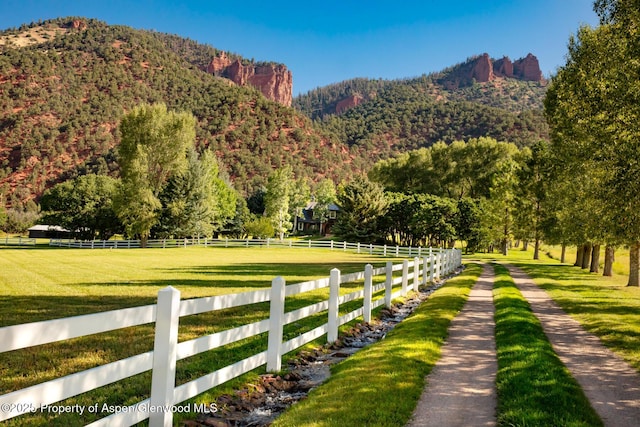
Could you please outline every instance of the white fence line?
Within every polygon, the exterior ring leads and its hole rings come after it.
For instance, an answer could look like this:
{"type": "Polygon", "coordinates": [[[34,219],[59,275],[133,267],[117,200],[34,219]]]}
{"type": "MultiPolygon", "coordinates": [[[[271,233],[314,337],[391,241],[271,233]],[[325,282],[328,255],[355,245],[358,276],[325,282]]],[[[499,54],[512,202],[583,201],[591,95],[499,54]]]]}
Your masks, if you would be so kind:
{"type": "Polygon", "coordinates": [[[154,350],[12,392],[0,396],[0,422],[40,408],[146,371],[152,370],[150,398],[90,424],[94,426],[119,425],[128,426],[149,418],[151,426],[171,426],[173,415],[171,410],[165,410],[229,380],[266,364],[266,369],[273,372],[281,370],[282,356],[291,351],[326,334],[328,343],[337,340],[339,326],[362,316],[365,322],[370,322],[372,309],[384,304],[389,308],[394,297],[407,295],[410,279],[414,290],[418,289],[419,278],[423,284],[434,278],[449,274],[461,264],[461,252],[455,249],[434,252],[394,266],[391,262],[375,270],[369,263],[363,272],[341,275],[339,269],[333,269],[328,278],[287,286],[283,277],[273,279],[271,288],[236,294],[231,294],[180,301],[180,291],[170,286],[158,292],[158,304],[4,327],[0,328],[0,353],[143,324],[156,322],[154,350]],[[266,332],[269,336],[266,350],[175,388],[176,361],[266,332]],[[179,320],[182,316],[270,301],[270,318],[180,343],[177,342],[179,320]],[[286,342],[282,342],[284,325],[293,322],[327,310],[327,321],[322,325],[286,342]],[[322,288],[330,287],[329,299],[285,314],[285,297],[322,288]],[[340,304],[362,298],[362,306],[339,317],[340,304]],[[363,288],[340,296],[340,284],[363,280],[363,288]],[[385,283],[373,286],[373,276],[385,275],[385,283]],[[374,300],[375,293],[384,289],[384,295],[374,300]],[[403,272],[401,276],[393,275],[399,271],[403,272]]]}
{"type": "MultiPolygon", "coordinates": [[[[276,247],[329,249],[334,250],[351,251],[364,254],[403,257],[421,257],[428,254],[431,248],[394,246],[353,243],[343,241],[325,240],[265,239],[211,239],[207,238],[193,239],[183,238],[185,239],[163,239],[147,241],[147,248],[170,248],[196,246],[213,247],[276,247]]],[[[49,246],[86,249],[126,249],[141,248],[140,240],[102,240],[84,241],[69,239],[50,239],[49,246]]]]}
{"type": "Polygon", "coordinates": [[[6,237],[4,238],[0,238],[0,246],[4,245],[7,246],[36,246],[36,238],[24,238],[20,237],[12,238],[6,237]]]}

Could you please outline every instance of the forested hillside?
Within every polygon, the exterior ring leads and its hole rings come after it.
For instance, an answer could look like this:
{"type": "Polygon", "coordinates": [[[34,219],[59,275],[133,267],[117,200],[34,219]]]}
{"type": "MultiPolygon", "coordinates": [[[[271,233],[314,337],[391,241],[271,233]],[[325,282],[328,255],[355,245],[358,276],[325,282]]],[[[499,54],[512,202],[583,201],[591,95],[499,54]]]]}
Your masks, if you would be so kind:
{"type": "Polygon", "coordinates": [[[338,83],[311,91],[294,99],[294,106],[319,122],[321,127],[351,145],[366,147],[377,152],[393,147],[393,151],[426,147],[438,141],[449,142],[484,136],[489,136],[498,140],[512,142],[519,146],[527,146],[541,139],[548,139],[548,129],[542,113],[542,102],[547,88],[544,80],[530,81],[491,75],[482,83],[471,77],[479,57],[456,65],[440,72],[411,79],[395,80],[367,79],[359,78],[338,83]]]}
{"type": "MultiPolygon", "coordinates": [[[[118,26],[87,18],[62,18],[6,30],[0,33],[0,197],[7,206],[19,206],[30,200],[37,201],[45,189],[58,182],[89,172],[119,176],[115,147],[119,144],[118,123],[125,114],[140,103],[164,103],[171,109],[189,111],[197,118],[196,143],[199,151],[209,148],[215,153],[236,189],[246,197],[261,187],[274,168],[290,165],[295,176],[317,182],[326,177],[338,182],[359,172],[366,172],[374,162],[410,149],[429,146],[438,141],[448,142],[486,136],[524,146],[547,137],[548,132],[540,108],[545,88],[543,83],[502,78],[483,83],[474,82],[447,89],[446,81],[462,67],[457,66],[429,76],[396,81],[356,79],[318,89],[296,99],[293,109],[268,100],[257,90],[235,85],[229,80],[204,71],[221,50],[178,36],[118,26]]],[[[225,51],[227,58],[251,65],[251,61],[225,51]]]]}
{"type": "Polygon", "coordinates": [[[65,18],[3,31],[0,46],[0,191],[9,205],[18,205],[42,194],[43,190],[54,183],[87,171],[118,175],[114,148],[120,139],[116,128],[124,114],[140,103],[165,102],[171,109],[191,111],[197,119],[197,143],[200,150],[209,147],[221,159],[236,187],[246,194],[266,182],[266,178],[273,168],[289,164],[298,176],[325,177],[340,180],[361,167],[357,153],[336,140],[331,140],[316,131],[308,118],[292,109],[268,100],[256,90],[237,86],[224,79],[203,72],[202,68],[217,52],[215,48],[175,36],[111,25],[95,20],[79,18],[65,18]]]}

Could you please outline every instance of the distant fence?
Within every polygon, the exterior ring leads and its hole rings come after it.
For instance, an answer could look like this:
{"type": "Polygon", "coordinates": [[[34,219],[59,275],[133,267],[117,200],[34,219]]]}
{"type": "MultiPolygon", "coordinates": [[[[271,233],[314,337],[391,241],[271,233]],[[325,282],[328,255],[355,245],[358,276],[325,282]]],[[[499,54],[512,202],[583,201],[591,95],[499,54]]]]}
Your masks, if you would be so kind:
{"type": "Polygon", "coordinates": [[[461,252],[454,249],[439,251],[394,265],[388,261],[384,267],[374,269],[369,263],[362,272],[341,275],[338,269],[332,269],[329,277],[287,286],[283,277],[274,277],[271,287],[249,292],[185,300],[180,301],[180,291],[170,286],[159,291],[157,304],[5,327],[0,328],[0,353],[155,322],[154,350],[19,390],[0,396],[0,422],[26,413],[37,412],[40,408],[147,371],[152,370],[150,398],[94,422],[90,426],[129,426],[149,418],[151,426],[170,426],[173,418],[172,410],[180,403],[234,378],[266,364],[266,369],[273,372],[281,370],[282,356],[326,334],[328,343],[338,339],[338,326],[360,317],[369,323],[372,309],[382,305],[391,306],[392,299],[407,294],[410,286],[417,291],[420,282],[424,284],[449,274],[461,265],[461,252]],[[268,332],[268,344],[265,350],[175,388],[176,361],[266,332],[268,332]],[[270,301],[270,318],[190,340],[178,343],[178,327],[180,317],[270,301]],[[283,326],[325,311],[327,315],[326,323],[283,343],[283,326]],[[285,301],[287,297],[329,287],[329,299],[289,312],[285,312],[285,301]],[[339,312],[341,303],[362,299],[361,307],[340,317],[339,312]],[[340,284],[362,281],[362,289],[340,296],[340,284]],[[373,276],[385,276],[384,283],[373,285],[373,276]]]}
{"type": "Polygon", "coordinates": [[[4,238],[0,238],[0,246],[36,246],[36,238],[24,238],[20,237],[12,238],[6,237],[4,238]]]}
{"type": "MultiPolygon", "coordinates": [[[[418,247],[409,247],[352,243],[329,240],[301,240],[287,239],[283,240],[275,239],[189,239],[167,239],[149,240],[146,248],[169,248],[195,246],[214,247],[274,247],[307,248],[319,248],[337,250],[350,251],[375,255],[406,257],[422,256],[434,251],[438,251],[441,249],[434,249],[418,247]]],[[[140,240],[105,240],[83,241],[67,239],[51,239],[49,245],[58,247],[92,249],[128,249],[141,247],[140,240]]]]}

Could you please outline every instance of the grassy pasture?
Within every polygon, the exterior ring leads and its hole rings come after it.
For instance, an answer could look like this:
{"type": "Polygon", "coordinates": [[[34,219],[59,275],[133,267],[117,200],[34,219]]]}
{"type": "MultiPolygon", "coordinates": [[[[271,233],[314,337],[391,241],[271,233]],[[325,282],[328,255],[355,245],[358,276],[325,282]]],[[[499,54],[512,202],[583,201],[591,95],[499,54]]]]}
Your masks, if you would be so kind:
{"type": "MultiPolygon", "coordinates": [[[[0,326],[4,326],[155,303],[158,290],[170,285],[180,290],[182,299],[248,291],[270,286],[272,279],[281,274],[289,284],[328,276],[331,268],[338,268],[344,273],[361,271],[368,262],[381,267],[388,259],[338,251],[278,248],[204,248],[200,247],[136,250],[89,250],[38,247],[25,249],[0,249],[0,326]]],[[[0,360],[0,395],[5,393],[147,351],[153,348],[153,325],[151,324],[5,353],[0,360]]],[[[181,318],[179,340],[183,341],[268,317],[269,307],[266,303],[181,318]]],[[[181,384],[265,349],[267,336],[263,335],[178,362],[177,383],[181,384]]],[[[128,405],[148,397],[150,374],[146,373],[60,403],[66,405],[128,405]]],[[[18,417],[8,421],[6,425],[82,425],[107,414],[92,416],[72,414],[57,416],[37,412],[33,415],[18,417]]],[[[325,317],[321,315],[285,327],[285,340],[292,338],[323,323],[325,317]]],[[[286,310],[292,310],[324,299],[329,291],[324,289],[288,299],[286,310]]],[[[342,291],[346,293],[360,284],[345,284],[342,291]]],[[[214,394],[199,396],[197,402],[207,402],[214,394]]],[[[343,308],[344,312],[355,308],[357,301],[343,308]]],[[[250,380],[251,374],[227,386],[250,380]]],[[[223,385],[212,393],[225,392],[223,385]]]]}

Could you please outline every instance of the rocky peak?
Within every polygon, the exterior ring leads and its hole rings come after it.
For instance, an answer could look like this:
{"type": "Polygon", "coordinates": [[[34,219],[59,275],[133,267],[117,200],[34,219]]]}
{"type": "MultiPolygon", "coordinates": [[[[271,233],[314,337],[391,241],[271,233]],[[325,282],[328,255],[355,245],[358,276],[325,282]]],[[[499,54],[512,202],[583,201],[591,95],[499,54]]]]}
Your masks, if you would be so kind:
{"type": "Polygon", "coordinates": [[[69,28],[76,30],[83,31],[87,29],[87,23],[83,20],[79,19],[75,19],[69,23],[69,28]]]}
{"type": "Polygon", "coordinates": [[[292,101],[292,75],[285,65],[281,64],[268,63],[256,64],[251,63],[244,65],[240,59],[231,60],[224,51],[218,56],[214,57],[206,68],[206,71],[217,76],[226,78],[241,86],[249,85],[257,88],[267,98],[277,102],[286,106],[290,106],[292,101]]]}
{"type": "Polygon", "coordinates": [[[542,81],[543,79],[538,60],[535,56],[530,53],[526,57],[516,60],[513,65],[514,71],[514,76],[522,80],[533,81],[542,81]]]}
{"type": "Polygon", "coordinates": [[[473,82],[484,83],[500,78],[514,78],[520,80],[544,82],[537,58],[530,53],[525,57],[512,62],[508,56],[495,61],[486,53],[485,53],[458,66],[440,81],[447,89],[452,90],[473,84],[473,82]]]}
{"type": "Polygon", "coordinates": [[[495,75],[493,71],[493,65],[491,59],[487,53],[484,53],[473,62],[473,67],[471,70],[471,78],[476,80],[478,82],[487,82],[495,79],[495,75]]]}
{"type": "Polygon", "coordinates": [[[514,78],[514,67],[512,62],[509,57],[505,56],[502,58],[493,62],[494,72],[497,76],[502,76],[510,78],[514,78]]]}

